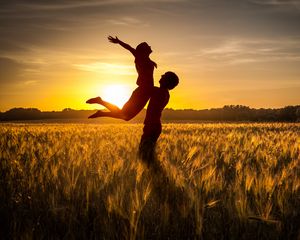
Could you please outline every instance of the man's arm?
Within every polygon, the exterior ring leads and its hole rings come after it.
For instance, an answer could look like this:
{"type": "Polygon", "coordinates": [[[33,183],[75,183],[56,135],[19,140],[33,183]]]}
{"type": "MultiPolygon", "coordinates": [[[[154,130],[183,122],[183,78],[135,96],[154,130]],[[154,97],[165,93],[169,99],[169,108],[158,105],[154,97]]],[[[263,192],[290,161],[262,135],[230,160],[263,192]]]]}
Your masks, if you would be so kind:
{"type": "Polygon", "coordinates": [[[121,45],[124,48],[128,50],[135,56],[135,52],[136,50],[129,45],[130,44],[125,43],[118,39],[118,37],[115,37],[115,38],[111,36],[109,36],[108,39],[110,42],[121,45]]]}

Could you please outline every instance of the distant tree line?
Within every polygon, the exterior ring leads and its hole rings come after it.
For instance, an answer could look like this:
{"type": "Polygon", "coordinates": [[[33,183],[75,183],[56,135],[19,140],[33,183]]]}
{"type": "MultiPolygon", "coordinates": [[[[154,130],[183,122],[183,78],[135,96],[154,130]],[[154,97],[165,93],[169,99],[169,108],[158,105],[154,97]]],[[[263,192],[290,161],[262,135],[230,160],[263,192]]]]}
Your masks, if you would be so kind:
{"type": "Polygon", "coordinates": [[[193,109],[178,110],[166,109],[164,112],[164,119],[167,120],[177,119],[184,120],[186,119],[191,120],[219,121],[248,121],[259,122],[263,121],[270,122],[295,122],[300,121],[300,105],[294,106],[287,106],[283,108],[275,109],[267,109],[261,108],[259,109],[251,108],[247,106],[239,105],[226,105],[222,108],[218,108],[199,110],[191,110],[193,109]]]}
{"type": "MultiPolygon", "coordinates": [[[[199,110],[187,109],[181,110],[165,109],[163,113],[162,119],[166,121],[232,121],[271,122],[300,122],[300,105],[294,106],[287,106],[283,108],[273,109],[263,109],[265,108],[256,109],[241,105],[227,105],[222,108],[218,108],[199,110]]],[[[0,111],[0,120],[3,121],[28,120],[60,119],[87,119],[88,116],[95,112],[95,110],[75,110],[67,108],[62,111],[49,111],[43,112],[35,108],[14,108],[2,113],[0,111]]],[[[145,109],[133,120],[136,122],[142,122],[145,115],[145,109]]]]}
{"type": "Polygon", "coordinates": [[[58,119],[79,118],[83,118],[84,116],[88,114],[86,110],[73,110],[69,108],[67,108],[62,111],[47,111],[43,112],[36,108],[14,108],[2,113],[1,113],[0,117],[1,121],[22,120],[33,120],[54,119],[58,119]]]}

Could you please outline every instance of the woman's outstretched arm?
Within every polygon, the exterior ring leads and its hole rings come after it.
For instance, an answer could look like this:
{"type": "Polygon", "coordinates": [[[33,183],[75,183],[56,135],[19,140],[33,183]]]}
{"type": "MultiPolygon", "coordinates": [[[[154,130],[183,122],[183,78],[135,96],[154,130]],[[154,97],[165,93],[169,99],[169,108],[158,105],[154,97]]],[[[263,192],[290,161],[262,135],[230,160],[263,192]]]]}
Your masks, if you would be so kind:
{"type": "Polygon", "coordinates": [[[128,44],[124,42],[123,42],[116,37],[115,38],[111,36],[109,36],[108,39],[110,42],[117,44],[119,44],[124,48],[128,50],[135,56],[135,51],[137,51],[128,44]]]}

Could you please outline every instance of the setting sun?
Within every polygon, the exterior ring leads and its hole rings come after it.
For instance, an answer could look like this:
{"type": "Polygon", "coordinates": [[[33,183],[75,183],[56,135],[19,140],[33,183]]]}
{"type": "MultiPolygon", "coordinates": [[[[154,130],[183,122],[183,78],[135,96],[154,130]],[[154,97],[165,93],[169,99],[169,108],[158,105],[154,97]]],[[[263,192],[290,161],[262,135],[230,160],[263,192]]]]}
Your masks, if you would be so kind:
{"type": "Polygon", "coordinates": [[[130,95],[130,90],[128,86],[124,85],[119,85],[119,84],[117,85],[108,85],[104,87],[101,91],[102,94],[101,95],[102,99],[109,102],[114,104],[121,108],[126,102],[129,99],[130,95]]]}

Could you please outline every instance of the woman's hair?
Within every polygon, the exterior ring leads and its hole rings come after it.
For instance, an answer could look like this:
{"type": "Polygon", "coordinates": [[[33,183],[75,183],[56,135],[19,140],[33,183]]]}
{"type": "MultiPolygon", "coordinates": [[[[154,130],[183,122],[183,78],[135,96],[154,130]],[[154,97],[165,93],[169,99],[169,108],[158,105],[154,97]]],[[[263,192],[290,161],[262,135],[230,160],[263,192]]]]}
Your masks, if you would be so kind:
{"type": "Polygon", "coordinates": [[[164,74],[165,75],[166,83],[166,87],[170,90],[174,88],[178,85],[179,81],[179,80],[178,76],[173,72],[169,71],[164,74]]]}
{"type": "Polygon", "coordinates": [[[151,53],[151,49],[149,45],[145,42],[143,42],[139,44],[136,48],[137,53],[140,54],[149,54],[151,53]]]}

